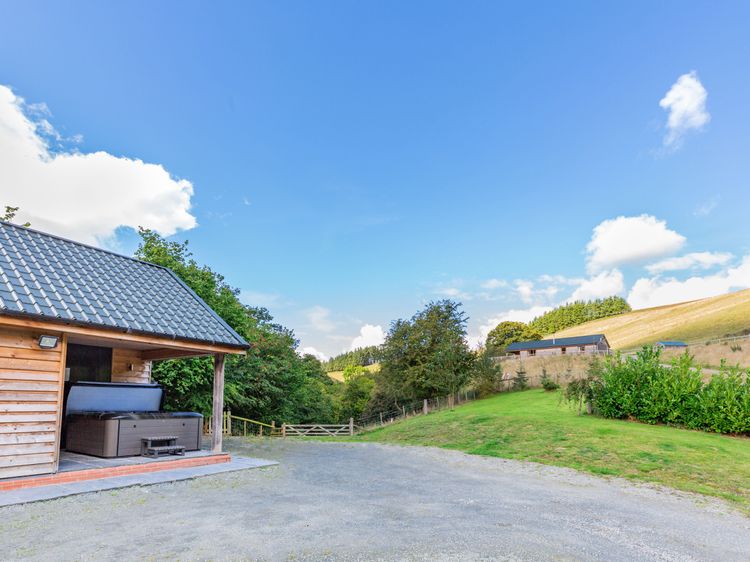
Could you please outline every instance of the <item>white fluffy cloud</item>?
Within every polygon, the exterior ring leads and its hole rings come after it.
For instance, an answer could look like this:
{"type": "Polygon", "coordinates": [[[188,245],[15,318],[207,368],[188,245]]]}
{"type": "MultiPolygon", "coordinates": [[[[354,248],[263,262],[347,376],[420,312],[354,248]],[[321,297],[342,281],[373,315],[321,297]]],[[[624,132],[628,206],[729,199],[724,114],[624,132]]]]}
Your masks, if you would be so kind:
{"type": "Polygon", "coordinates": [[[300,348],[299,353],[301,355],[308,355],[306,354],[312,355],[321,361],[326,361],[330,358],[327,355],[319,351],[315,348],[311,346],[300,348]]]}
{"type": "Polygon", "coordinates": [[[583,279],[567,301],[590,300],[607,297],[620,294],[625,289],[623,275],[617,268],[609,271],[604,271],[587,279],[583,279]]]}
{"type": "Polygon", "coordinates": [[[710,115],[706,109],[707,92],[698,78],[696,71],[681,75],[658,104],[669,113],[666,127],[667,131],[663,141],[665,147],[674,150],[681,146],[685,134],[692,130],[701,130],[710,120],[710,115]]]}
{"type": "Polygon", "coordinates": [[[709,269],[712,267],[727,264],[733,257],[732,253],[710,252],[695,252],[680,256],[665,259],[649,265],[645,268],[650,274],[655,275],[669,271],[675,271],[693,269],[709,269]]]}
{"type": "Polygon", "coordinates": [[[591,239],[587,245],[587,267],[590,272],[595,273],[621,265],[641,262],[669,255],[678,251],[685,243],[685,237],[668,228],[665,221],[659,220],[650,215],[644,215],[628,217],[622,216],[604,221],[595,227],[591,239]]]}
{"type": "Polygon", "coordinates": [[[377,325],[366,324],[361,327],[359,335],[354,338],[350,346],[350,351],[359,348],[377,345],[381,345],[385,340],[385,333],[381,325],[377,325]]]}
{"type": "Polygon", "coordinates": [[[737,266],[728,268],[714,274],[702,276],[693,276],[683,280],[657,277],[639,279],[635,282],[628,295],[627,299],[633,308],[646,308],[692,300],[723,294],[733,290],[750,287],[750,256],[746,256],[737,266]]]}
{"type": "Polygon", "coordinates": [[[44,116],[48,111],[44,104],[28,105],[7,86],[0,86],[0,189],[2,193],[0,204],[20,207],[18,222],[30,221],[33,227],[92,244],[102,244],[113,237],[118,227],[146,227],[168,236],[179,230],[193,228],[197,222],[190,212],[193,187],[189,181],[172,177],[161,165],[145,163],[141,160],[114,156],[106,152],[83,153],[73,150],[53,150],[49,143],[63,140],[44,116]]]}

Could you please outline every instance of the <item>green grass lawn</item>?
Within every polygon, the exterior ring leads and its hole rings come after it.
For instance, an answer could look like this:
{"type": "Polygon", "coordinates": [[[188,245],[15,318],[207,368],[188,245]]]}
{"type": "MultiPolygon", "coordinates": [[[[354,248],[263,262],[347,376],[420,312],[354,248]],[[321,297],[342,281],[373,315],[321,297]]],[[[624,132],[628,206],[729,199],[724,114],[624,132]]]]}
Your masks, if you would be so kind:
{"type": "Polygon", "coordinates": [[[720,497],[736,503],[745,511],[750,511],[750,439],[725,436],[664,426],[654,426],[633,422],[604,419],[588,415],[577,416],[573,409],[561,401],[559,392],[546,393],[540,389],[503,394],[425,416],[419,416],[355,436],[354,440],[443,447],[475,454],[523,460],[568,467],[601,475],[609,475],[662,484],[678,489],[720,497]]]}

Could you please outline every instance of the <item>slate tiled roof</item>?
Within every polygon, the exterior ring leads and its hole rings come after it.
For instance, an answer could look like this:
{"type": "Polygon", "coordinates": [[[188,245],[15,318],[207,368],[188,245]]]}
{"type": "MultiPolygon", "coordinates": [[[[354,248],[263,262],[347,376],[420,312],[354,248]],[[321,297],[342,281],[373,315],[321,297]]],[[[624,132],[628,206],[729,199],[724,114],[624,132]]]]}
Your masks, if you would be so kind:
{"type": "Polygon", "coordinates": [[[248,344],[170,270],[145,262],[8,223],[0,222],[0,313],[12,314],[147,334],[245,348],[248,344]]]}
{"type": "Polygon", "coordinates": [[[511,351],[532,350],[545,349],[561,347],[571,347],[596,344],[603,340],[606,342],[606,337],[602,334],[550,339],[521,342],[516,342],[507,346],[506,350],[511,351]]]}

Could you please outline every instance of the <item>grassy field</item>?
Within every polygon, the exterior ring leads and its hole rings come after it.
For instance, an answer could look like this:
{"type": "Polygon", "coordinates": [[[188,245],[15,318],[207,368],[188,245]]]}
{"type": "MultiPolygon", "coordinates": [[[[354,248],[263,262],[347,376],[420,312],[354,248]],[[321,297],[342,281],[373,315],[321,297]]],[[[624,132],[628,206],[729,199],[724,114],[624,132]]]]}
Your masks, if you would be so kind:
{"type": "Polygon", "coordinates": [[[612,346],[617,349],[632,349],[664,339],[691,340],[703,340],[735,334],[750,329],[750,288],[728,294],[701,300],[654,308],[638,310],[622,315],[593,321],[558,332],[555,336],[560,337],[604,333],[612,346]]]}
{"type": "MultiPolygon", "coordinates": [[[[329,377],[339,382],[343,382],[343,371],[331,371],[327,373],[329,377]]],[[[368,371],[372,372],[376,372],[380,370],[380,366],[378,363],[371,365],[365,367],[368,371]]]]}
{"type": "Polygon", "coordinates": [[[724,498],[750,513],[750,439],[623,421],[602,419],[592,416],[579,416],[568,406],[559,402],[560,393],[546,393],[540,389],[522,392],[506,393],[433,414],[411,418],[356,436],[355,440],[444,447],[469,453],[530,461],[567,467],[602,475],[609,475],[656,483],[679,489],[724,498]]]}
{"type": "MultiPolygon", "coordinates": [[[[716,343],[707,345],[701,344],[688,346],[687,350],[694,358],[697,363],[703,367],[711,368],[715,369],[719,367],[722,359],[726,361],[729,365],[738,365],[744,368],[750,368],[750,340],[739,341],[716,343]]],[[[686,350],[674,349],[668,349],[663,351],[663,357],[670,359],[681,354],[686,350]]]]}

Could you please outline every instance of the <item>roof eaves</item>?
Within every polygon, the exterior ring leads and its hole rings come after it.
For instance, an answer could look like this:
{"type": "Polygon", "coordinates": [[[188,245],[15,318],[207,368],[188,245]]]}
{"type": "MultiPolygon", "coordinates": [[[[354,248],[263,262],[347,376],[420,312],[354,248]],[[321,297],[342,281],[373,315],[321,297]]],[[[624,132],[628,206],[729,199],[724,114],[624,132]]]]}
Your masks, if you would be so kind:
{"type": "Polygon", "coordinates": [[[31,319],[53,325],[65,326],[66,325],[87,328],[96,328],[122,334],[133,334],[145,336],[161,338],[172,341],[225,347],[240,350],[245,350],[249,349],[250,345],[246,343],[229,343],[221,341],[183,337],[179,337],[172,334],[142,330],[132,329],[126,329],[119,326],[114,326],[106,324],[100,324],[93,322],[62,318],[55,318],[41,314],[35,314],[24,312],[19,312],[4,310],[0,310],[0,316],[6,316],[23,319],[31,319]]]}

